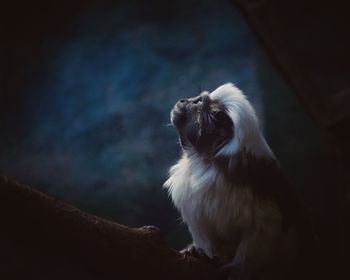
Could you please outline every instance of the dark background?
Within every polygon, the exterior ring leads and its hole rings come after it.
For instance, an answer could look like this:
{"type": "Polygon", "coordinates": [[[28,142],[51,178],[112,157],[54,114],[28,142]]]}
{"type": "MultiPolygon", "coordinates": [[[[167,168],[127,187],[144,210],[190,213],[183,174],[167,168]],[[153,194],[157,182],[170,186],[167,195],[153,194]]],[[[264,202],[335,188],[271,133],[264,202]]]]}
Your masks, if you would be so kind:
{"type": "MultiPolygon", "coordinates": [[[[85,210],[131,226],[150,224],[158,226],[172,245],[180,249],[191,240],[162,186],[167,174],[167,170],[178,159],[179,151],[175,130],[168,126],[170,109],[179,97],[196,95],[202,90],[212,90],[226,82],[233,82],[245,92],[257,109],[267,140],[289,175],[295,188],[302,198],[313,218],[316,232],[322,243],[324,252],[337,254],[332,241],[338,238],[339,218],[334,191],[338,177],[336,160],[327,135],[309,117],[259,44],[245,20],[230,1],[128,1],[20,1],[1,4],[0,103],[0,173],[12,176],[25,183],[72,203],[85,210]]],[[[326,74],[321,78],[327,89],[337,89],[346,83],[346,71],[336,79],[326,74]]],[[[307,47],[309,38],[305,36],[303,44],[307,47]]],[[[303,28],[302,21],[295,28],[303,28]]]]}

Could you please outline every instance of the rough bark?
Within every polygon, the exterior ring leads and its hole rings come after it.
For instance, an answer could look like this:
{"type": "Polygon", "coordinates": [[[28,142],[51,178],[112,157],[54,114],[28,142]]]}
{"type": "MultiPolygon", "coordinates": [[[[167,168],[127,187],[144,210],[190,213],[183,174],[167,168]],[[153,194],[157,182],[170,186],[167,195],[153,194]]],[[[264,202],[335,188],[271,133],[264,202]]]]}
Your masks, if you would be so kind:
{"type": "Polygon", "coordinates": [[[192,257],[185,257],[177,251],[170,248],[162,238],[159,229],[153,227],[131,228],[84,212],[70,205],[31,188],[20,184],[9,178],[1,176],[0,181],[0,279],[75,279],[138,279],[218,279],[218,269],[212,265],[192,257]]]}

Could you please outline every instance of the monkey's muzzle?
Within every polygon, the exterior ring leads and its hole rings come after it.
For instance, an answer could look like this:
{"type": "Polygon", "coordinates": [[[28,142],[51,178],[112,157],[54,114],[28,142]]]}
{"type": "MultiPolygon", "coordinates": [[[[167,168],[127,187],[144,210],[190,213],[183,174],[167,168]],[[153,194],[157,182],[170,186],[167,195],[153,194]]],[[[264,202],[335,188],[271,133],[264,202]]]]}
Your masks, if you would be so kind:
{"type": "Polygon", "coordinates": [[[177,128],[181,128],[184,124],[185,125],[187,118],[187,113],[186,104],[188,103],[187,99],[180,99],[175,105],[172,110],[171,113],[171,121],[173,125],[177,128]]]}
{"type": "Polygon", "coordinates": [[[192,118],[193,116],[198,114],[199,113],[204,111],[209,105],[210,100],[209,95],[207,92],[203,92],[203,93],[196,97],[192,98],[183,98],[178,101],[173,108],[171,112],[171,121],[174,126],[179,129],[180,128],[186,124],[187,120],[192,118]]]}

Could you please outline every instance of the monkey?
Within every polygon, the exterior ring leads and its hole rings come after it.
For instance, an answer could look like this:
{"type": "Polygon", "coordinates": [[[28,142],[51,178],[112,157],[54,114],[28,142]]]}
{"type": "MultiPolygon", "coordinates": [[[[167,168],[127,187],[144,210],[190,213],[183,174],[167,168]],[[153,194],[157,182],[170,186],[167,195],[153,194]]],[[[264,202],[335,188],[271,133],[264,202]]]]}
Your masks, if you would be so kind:
{"type": "Polygon", "coordinates": [[[171,111],[171,122],[178,132],[182,153],[180,160],[170,168],[169,177],[164,184],[169,193],[176,208],[180,211],[182,219],[187,226],[193,240],[192,249],[202,252],[209,258],[217,258],[234,279],[287,279],[280,276],[293,271],[296,261],[301,258],[303,244],[309,240],[308,225],[304,208],[279,163],[260,130],[257,115],[253,107],[241,90],[231,83],[227,83],[210,92],[204,91],[195,97],[179,99],[171,111]]]}

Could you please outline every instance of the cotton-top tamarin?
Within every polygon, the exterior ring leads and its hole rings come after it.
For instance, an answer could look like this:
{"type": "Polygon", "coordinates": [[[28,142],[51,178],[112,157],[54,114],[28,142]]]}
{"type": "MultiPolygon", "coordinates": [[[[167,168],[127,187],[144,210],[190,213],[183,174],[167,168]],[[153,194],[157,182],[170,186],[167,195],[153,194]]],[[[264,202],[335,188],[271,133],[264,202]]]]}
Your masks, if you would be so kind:
{"type": "Polygon", "coordinates": [[[221,86],[212,92],[202,92],[199,96],[179,100],[171,111],[171,121],[178,132],[183,152],[181,159],[170,170],[170,178],[163,184],[168,190],[176,207],[180,210],[183,220],[187,225],[193,239],[193,246],[211,258],[217,258],[236,275],[236,279],[271,279],[278,276],[280,272],[291,269],[297,258],[301,247],[305,222],[303,211],[279,164],[260,131],[256,114],[252,106],[243,93],[234,84],[229,83],[221,86]]]}

